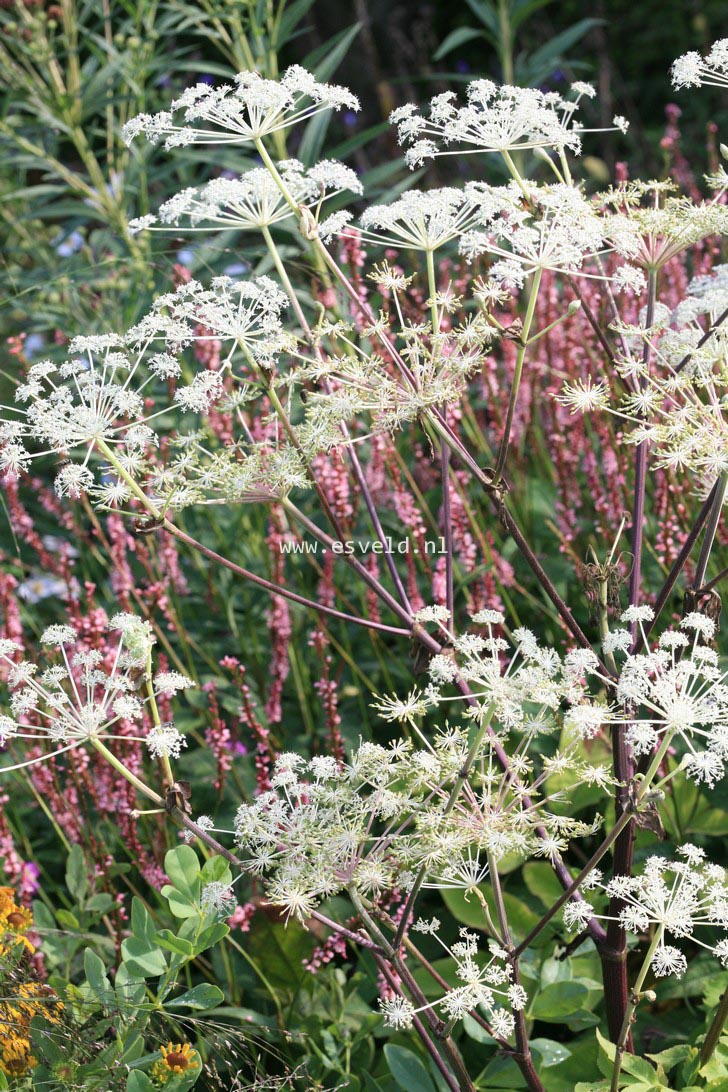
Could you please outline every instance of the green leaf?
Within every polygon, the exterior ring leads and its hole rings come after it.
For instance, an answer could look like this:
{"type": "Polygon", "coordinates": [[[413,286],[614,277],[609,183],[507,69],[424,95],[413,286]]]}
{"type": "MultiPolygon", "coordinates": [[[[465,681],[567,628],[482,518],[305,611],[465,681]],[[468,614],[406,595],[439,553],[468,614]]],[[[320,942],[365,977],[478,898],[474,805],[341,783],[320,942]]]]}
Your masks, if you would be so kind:
{"type": "Polygon", "coordinates": [[[516,0],[512,5],[509,18],[512,32],[516,30],[536,11],[552,2],[552,0],[516,0]]]}
{"type": "Polygon", "coordinates": [[[391,1073],[399,1087],[407,1092],[438,1092],[424,1065],[413,1051],[389,1042],[384,1048],[384,1053],[391,1073]]]}
{"type": "Polygon", "coordinates": [[[308,54],[301,63],[303,67],[314,73],[318,80],[325,81],[331,77],[349,52],[350,47],[361,29],[361,23],[355,23],[336,34],[308,54]]]}
{"type": "Polygon", "coordinates": [[[137,975],[143,978],[147,978],[164,974],[167,969],[167,961],[163,952],[158,948],[153,947],[143,938],[131,937],[124,940],[122,944],[122,957],[131,975],[137,975]]]}
{"type": "Polygon", "coordinates": [[[171,883],[181,894],[186,896],[193,902],[199,902],[201,884],[200,877],[200,865],[197,855],[190,845],[180,845],[166,852],[164,863],[165,872],[171,883]]]}
{"type": "Polygon", "coordinates": [[[152,941],[155,935],[156,930],[152,919],[146,907],[141,899],[135,896],[132,898],[131,923],[132,933],[137,937],[152,941]]]}
{"type": "Polygon", "coordinates": [[[494,1045],[496,1040],[475,1020],[470,1016],[466,1014],[463,1018],[463,1028],[465,1032],[470,1038],[479,1043],[490,1045],[494,1045]]]}
{"type": "Polygon", "coordinates": [[[467,3],[471,10],[490,33],[492,40],[499,42],[501,38],[500,28],[497,8],[495,3],[490,2],[490,0],[467,0],[467,3]]]}
{"type": "Polygon", "coordinates": [[[91,897],[85,904],[85,910],[99,914],[104,914],[114,905],[114,901],[111,895],[105,892],[101,892],[91,897]]]}
{"type": "Polygon", "coordinates": [[[166,1002],[168,1007],[187,1007],[199,1010],[205,1010],[217,1007],[224,999],[223,991],[216,985],[209,983],[203,983],[197,985],[174,999],[166,1002]]]}
{"type": "Polygon", "coordinates": [[[171,912],[177,917],[181,918],[200,917],[201,913],[199,905],[199,899],[192,899],[178,890],[175,886],[165,885],[162,889],[161,893],[167,899],[171,912]]]}
{"type": "Polygon", "coordinates": [[[449,53],[474,39],[483,37],[483,32],[479,29],[468,27],[459,27],[448,34],[433,56],[433,60],[438,61],[449,53]]]}
{"type": "Polygon", "coordinates": [[[153,938],[153,942],[161,947],[178,955],[189,958],[195,955],[195,947],[192,942],[179,936],[175,933],[168,929],[163,929],[156,932],[153,938]]]}
{"type": "Polygon", "coordinates": [[[126,1092],[156,1092],[155,1087],[147,1075],[140,1070],[132,1070],[128,1076],[126,1086],[126,1092]]]}
{"type": "Polygon", "coordinates": [[[530,1041],[530,1046],[539,1055],[542,1067],[547,1068],[559,1065],[571,1056],[571,1052],[564,1044],[551,1040],[543,1038],[537,1038],[530,1041]]]}
{"type": "MultiPolygon", "coordinates": [[[[474,928],[482,928],[484,924],[483,909],[478,899],[472,894],[467,900],[463,891],[446,889],[442,893],[445,903],[458,921],[474,928]]],[[[508,891],[503,891],[503,898],[510,926],[516,939],[524,937],[539,920],[539,915],[535,912],[522,900],[508,891]]],[[[489,884],[484,884],[479,887],[485,898],[492,917],[496,912],[492,891],[489,884]]],[[[547,926],[543,934],[546,940],[550,934],[547,926]]]]}
{"type": "Polygon", "coordinates": [[[127,965],[122,963],[115,976],[114,986],[117,1002],[122,1013],[130,1010],[137,1016],[146,992],[145,982],[137,976],[131,974],[127,965]]]}
{"type": "Polygon", "coordinates": [[[696,1048],[686,1043],[681,1043],[668,1048],[657,1053],[649,1053],[645,1056],[668,1071],[678,1064],[684,1061],[692,1054],[697,1054],[696,1048]]]}
{"type": "Polygon", "coordinates": [[[72,847],[67,860],[65,878],[67,887],[77,904],[82,905],[89,886],[86,863],[82,847],[76,843],[72,847]]]}
{"type": "Polygon", "coordinates": [[[529,1017],[552,1023],[563,1023],[568,1016],[576,1016],[585,1007],[589,997],[589,990],[579,982],[569,981],[552,983],[539,992],[532,1003],[529,1010],[529,1017]]]}
{"type": "Polygon", "coordinates": [[[114,995],[107,977],[105,965],[98,955],[87,947],[84,951],[84,972],[89,985],[99,1001],[106,1002],[114,995]]]}
{"type": "Polygon", "coordinates": [[[551,866],[546,861],[536,862],[532,861],[526,864],[523,869],[523,879],[528,889],[546,908],[550,908],[564,891],[551,866]]]}
{"type": "Polygon", "coordinates": [[[198,954],[217,944],[229,934],[230,928],[223,922],[218,922],[206,927],[195,940],[195,954],[198,954]]]}
{"type": "Polygon", "coordinates": [[[67,929],[73,930],[77,930],[81,927],[77,917],[70,911],[63,909],[56,910],[56,917],[58,924],[67,929]]]}
{"type": "Polygon", "coordinates": [[[203,886],[212,882],[224,881],[232,879],[228,862],[220,855],[215,855],[206,861],[201,871],[201,878],[203,886]]]}

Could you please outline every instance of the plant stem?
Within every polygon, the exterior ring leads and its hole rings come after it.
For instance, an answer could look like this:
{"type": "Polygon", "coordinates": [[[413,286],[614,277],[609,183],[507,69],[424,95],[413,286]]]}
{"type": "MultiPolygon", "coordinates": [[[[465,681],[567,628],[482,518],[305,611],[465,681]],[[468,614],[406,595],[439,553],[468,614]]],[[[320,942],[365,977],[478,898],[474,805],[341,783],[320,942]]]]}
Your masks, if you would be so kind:
{"type": "Polygon", "coordinates": [[[502,478],[510,444],[510,436],[518,395],[529,334],[534,315],[542,275],[542,271],[539,267],[534,274],[519,344],[502,439],[492,479],[492,485],[496,487],[502,478]]]}
{"type": "MultiPolygon", "coordinates": [[[[614,896],[610,901],[608,913],[610,918],[606,941],[600,952],[609,1032],[614,1042],[623,1027],[628,1004],[628,987],[626,961],[627,943],[626,932],[619,921],[620,899],[614,896]]],[[[641,597],[643,544],[648,444],[644,440],[637,448],[632,516],[632,547],[633,563],[629,587],[629,605],[638,605],[641,597]]],[[[625,725],[615,725],[613,732],[613,765],[615,777],[618,783],[615,792],[615,813],[619,817],[630,808],[629,787],[634,775],[634,767],[625,736],[625,725]]],[[[612,873],[614,877],[631,875],[634,844],[634,824],[630,821],[622,831],[615,845],[612,873]]],[[[648,298],[645,322],[647,329],[653,324],[658,279],[655,270],[650,270],[648,277],[648,298]]],[[[652,349],[651,341],[647,336],[642,357],[643,368],[649,369],[652,349]]],[[[632,648],[636,645],[640,628],[633,622],[632,629],[632,648]]],[[[630,1026],[627,1024],[625,1046],[631,1048],[630,1026]]],[[[645,375],[640,382],[644,389],[648,383],[645,375]]]]}
{"type": "MultiPolygon", "coordinates": [[[[487,855],[491,885],[493,892],[500,932],[512,971],[512,980],[514,985],[520,985],[520,977],[517,951],[513,944],[497,866],[497,860],[489,850],[487,855]]],[[[522,1009],[513,1010],[515,1022],[516,1050],[512,1056],[522,1073],[531,1092],[546,1092],[534,1067],[528,1039],[525,1014],[522,1009]]]]}
{"type": "Polygon", "coordinates": [[[662,926],[657,929],[646,954],[639,974],[629,997],[616,1046],[615,1062],[610,1085],[610,1092],[618,1092],[623,1057],[628,1048],[631,1037],[631,1027],[635,1019],[636,1010],[642,995],[642,990],[654,953],[662,938],[664,929],[662,926]]]}
{"type": "MultiPolygon", "coordinates": [[[[697,540],[710,515],[718,487],[718,481],[716,481],[686,539],[657,597],[654,608],[654,619],[644,625],[645,636],[648,636],[658,619],[681,573],[687,562],[697,540]]],[[[640,631],[634,650],[634,654],[638,654],[644,646],[644,640],[640,631]]]]}
{"type": "Polygon", "coordinates": [[[578,875],[546,913],[514,950],[514,956],[520,956],[567,901],[577,890],[603,857],[632,817],[631,812],[625,810],[601,845],[595,852],[578,875]]]}
{"type": "MultiPolygon", "coordinates": [[[[419,1017],[415,1015],[413,1019],[413,1025],[428,1053],[437,1067],[451,1092],[461,1092],[463,1087],[453,1076],[441,1058],[437,1047],[427,1031],[419,1017]]],[[[385,960],[375,956],[376,961],[380,971],[391,989],[396,993],[400,992],[398,984],[385,960]]]]}
{"type": "Polygon", "coordinates": [[[702,1067],[708,1062],[720,1040],[728,1015],[728,989],[726,989],[721,997],[720,1002],[709,1028],[701,1048],[700,1057],[700,1066],[702,1067]]]}
{"type": "MultiPolygon", "coordinates": [[[[323,354],[320,347],[315,342],[311,328],[298,299],[272,235],[267,227],[263,227],[262,232],[270,253],[282,282],[291,302],[304,335],[311,346],[317,359],[323,363],[323,354]]],[[[378,540],[384,544],[385,536],[372,496],[354,446],[350,441],[350,437],[346,424],[342,421],[340,425],[353,472],[364,501],[378,540]]],[[[384,550],[384,558],[402,605],[408,610],[410,609],[409,599],[396,567],[394,560],[389,550],[384,550]]],[[[325,380],[325,389],[330,390],[329,382],[325,380]]]]}
{"type": "Polygon", "coordinates": [[[700,588],[704,580],[711,552],[719,525],[728,485],[728,472],[724,472],[718,480],[706,526],[705,535],[699,556],[692,584],[692,589],[696,590],[700,588]]]}
{"type": "Polygon", "coordinates": [[[398,618],[406,624],[410,624],[412,619],[410,613],[400,605],[369,571],[351,554],[343,552],[340,546],[341,540],[337,543],[306,516],[289,499],[282,499],[281,503],[284,509],[314,537],[331,550],[334,556],[341,557],[344,562],[355,571],[362,580],[389,608],[398,618]],[[340,548],[336,549],[337,544],[340,548]]]}
{"type": "MultiPolygon", "coordinates": [[[[443,817],[447,816],[452,810],[473,766],[489,728],[494,708],[492,704],[486,711],[462,767],[457,773],[456,778],[442,812],[443,817]]],[[[426,876],[427,871],[426,867],[422,866],[409,893],[393,943],[394,950],[398,951],[402,943],[416,899],[426,876]]]]}
{"type": "Polygon", "coordinates": [[[166,519],[161,526],[164,530],[209,559],[229,569],[246,580],[263,588],[273,595],[279,595],[319,613],[379,631],[407,637],[411,635],[410,630],[388,625],[346,613],[307,598],[256,574],[240,566],[209,548],[182,530],[170,521],[166,519]]]}

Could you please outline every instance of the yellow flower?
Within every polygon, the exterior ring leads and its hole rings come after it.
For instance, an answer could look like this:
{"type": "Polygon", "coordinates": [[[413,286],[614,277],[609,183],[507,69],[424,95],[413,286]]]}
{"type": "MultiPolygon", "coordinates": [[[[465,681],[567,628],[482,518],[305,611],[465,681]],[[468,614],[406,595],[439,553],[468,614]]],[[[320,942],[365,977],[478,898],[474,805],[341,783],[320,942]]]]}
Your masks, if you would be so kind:
{"type": "Polygon", "coordinates": [[[28,1022],[35,1016],[41,1016],[50,1023],[57,1024],[61,1021],[59,1013],[63,1008],[63,1004],[59,1001],[55,992],[52,988],[43,983],[30,981],[20,984],[18,991],[18,999],[28,1022]]]}
{"type": "Polygon", "coordinates": [[[173,1074],[181,1074],[190,1069],[196,1069],[199,1065],[198,1056],[188,1043],[183,1044],[170,1042],[165,1046],[160,1047],[161,1060],[154,1065],[151,1075],[163,1084],[173,1074]]]}
{"type": "MultiPolygon", "coordinates": [[[[13,889],[8,887],[0,887],[0,937],[5,938],[10,934],[11,945],[20,941],[31,954],[35,953],[35,948],[23,934],[32,926],[32,914],[28,909],[16,904],[13,889]]],[[[0,956],[6,955],[9,950],[8,944],[0,943],[0,956]]]]}
{"type": "Polygon", "coordinates": [[[30,1040],[12,1031],[5,1035],[0,1051],[0,1070],[7,1076],[23,1076],[37,1064],[37,1060],[31,1053],[30,1040]]]}

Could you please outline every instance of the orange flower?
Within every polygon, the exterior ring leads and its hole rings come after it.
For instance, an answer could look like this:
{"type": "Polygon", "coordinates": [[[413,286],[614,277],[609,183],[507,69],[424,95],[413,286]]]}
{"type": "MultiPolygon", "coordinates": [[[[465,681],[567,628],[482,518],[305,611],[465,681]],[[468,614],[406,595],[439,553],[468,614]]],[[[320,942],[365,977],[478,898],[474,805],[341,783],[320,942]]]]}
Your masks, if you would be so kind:
{"type": "Polygon", "coordinates": [[[188,1043],[182,1044],[169,1042],[166,1046],[161,1046],[160,1051],[162,1057],[160,1066],[163,1071],[165,1067],[171,1072],[177,1074],[182,1073],[191,1068],[197,1068],[199,1064],[196,1053],[188,1043]]]}
{"type": "MultiPolygon", "coordinates": [[[[8,887],[0,887],[0,937],[5,938],[10,934],[11,943],[21,942],[32,955],[36,949],[23,934],[32,926],[32,914],[28,909],[16,904],[13,890],[8,887]]],[[[8,950],[8,944],[0,942],[0,955],[6,954],[8,950]]]]}

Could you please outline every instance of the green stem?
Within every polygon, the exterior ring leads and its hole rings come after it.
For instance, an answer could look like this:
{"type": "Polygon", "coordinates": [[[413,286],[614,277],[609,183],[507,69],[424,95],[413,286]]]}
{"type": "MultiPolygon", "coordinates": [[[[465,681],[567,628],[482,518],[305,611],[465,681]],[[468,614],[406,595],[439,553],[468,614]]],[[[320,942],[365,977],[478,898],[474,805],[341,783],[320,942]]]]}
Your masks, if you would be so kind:
{"type": "Polygon", "coordinates": [[[432,331],[433,340],[439,332],[440,324],[435,298],[437,291],[437,286],[434,261],[434,253],[432,249],[426,250],[426,256],[428,283],[430,298],[430,304],[432,331]]]}
{"type": "MultiPolygon", "coordinates": [[[[146,678],[147,690],[152,718],[154,725],[159,728],[161,725],[161,721],[154,691],[153,680],[153,669],[151,647],[147,653],[146,674],[146,678]]],[[[168,754],[162,754],[161,759],[162,765],[166,782],[169,787],[173,786],[175,781],[171,767],[170,759],[168,754]]]]}
{"type": "Polygon", "coordinates": [[[88,739],[96,751],[103,756],[108,763],[143,795],[161,807],[165,807],[164,799],[129,770],[119,758],[99,739],[92,736],[88,739]]]}
{"type": "Polygon", "coordinates": [[[503,435],[493,476],[492,482],[494,486],[498,484],[503,474],[509,448],[511,431],[523,368],[529,332],[533,319],[542,275],[542,271],[539,267],[534,273],[533,279],[518,350],[503,435]]]}
{"type": "MultiPolygon", "coordinates": [[[[495,706],[491,704],[485,713],[483,719],[461,769],[457,775],[442,813],[443,817],[447,816],[452,810],[463,786],[469,776],[470,771],[489,728],[495,706]]],[[[415,901],[427,874],[427,868],[423,866],[420,870],[410,891],[393,944],[395,951],[400,948],[415,901]]]]}
{"type": "Polygon", "coordinates": [[[610,1085],[610,1092],[618,1092],[622,1063],[631,1027],[634,1022],[637,1007],[642,996],[642,989],[654,954],[662,938],[664,931],[664,926],[660,926],[656,931],[646,954],[639,974],[629,997],[619,1038],[616,1048],[615,1062],[610,1085]]]}
{"type": "Polygon", "coordinates": [[[726,989],[721,997],[719,1005],[707,1033],[700,1052],[700,1066],[702,1067],[708,1062],[720,1040],[728,1015],[728,989],[726,989]]]}
{"type": "Polygon", "coordinates": [[[128,486],[135,497],[142,503],[153,519],[160,520],[163,516],[146,495],[134,479],[126,470],[117,458],[113,451],[101,437],[97,437],[94,442],[95,446],[108,460],[118,475],[128,486]]]}

